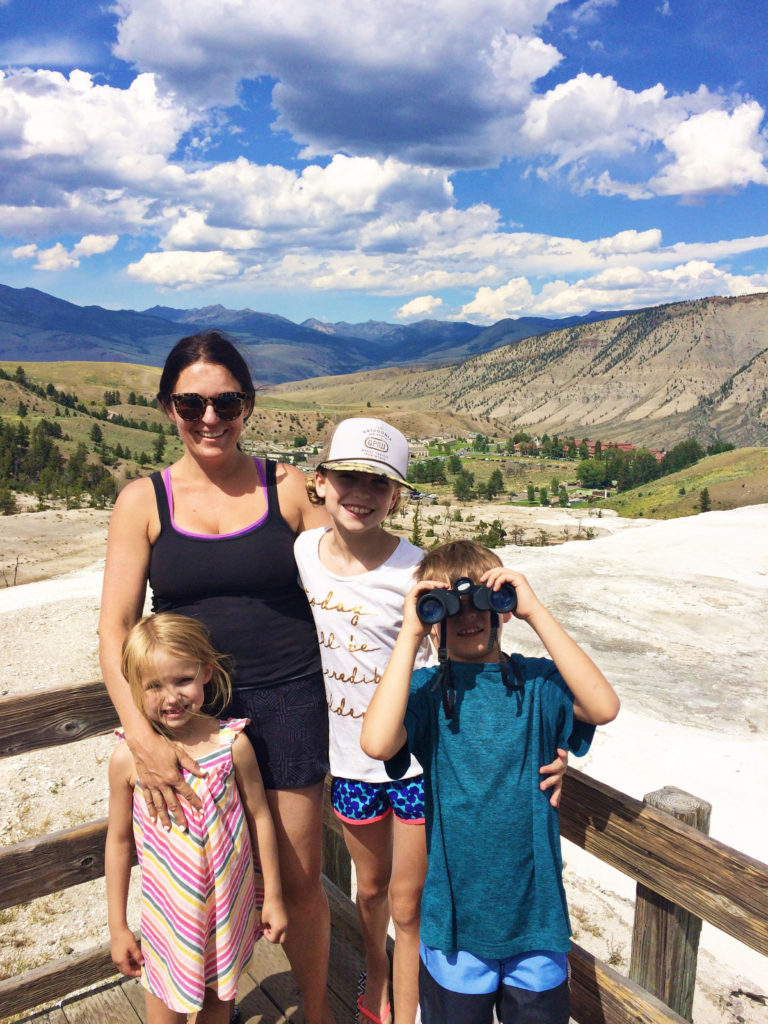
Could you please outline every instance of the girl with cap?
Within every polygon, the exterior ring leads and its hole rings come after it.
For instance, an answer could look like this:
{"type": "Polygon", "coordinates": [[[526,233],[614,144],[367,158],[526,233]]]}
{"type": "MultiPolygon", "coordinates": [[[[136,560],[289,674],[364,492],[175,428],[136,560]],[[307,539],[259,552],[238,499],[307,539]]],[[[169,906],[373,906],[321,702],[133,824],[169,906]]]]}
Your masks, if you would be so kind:
{"type": "MultiPolygon", "coordinates": [[[[326,458],[320,464],[309,487],[311,501],[324,505],[332,525],[300,533],[295,544],[296,560],[315,620],[320,646],[329,712],[329,746],[333,811],[342,821],[343,834],[356,869],[358,909],[365,946],[365,972],[358,996],[358,1017],[363,1021],[390,1023],[392,1015],[388,997],[389,963],[385,947],[390,914],[395,926],[393,985],[395,1018],[404,1024],[414,1021],[418,1003],[419,911],[426,866],[422,773],[414,758],[403,780],[389,781],[383,763],[370,758],[359,747],[363,715],[387,663],[401,624],[404,598],[412,585],[413,571],[423,556],[421,549],[385,530],[384,521],[396,511],[407,483],[408,443],[400,431],[379,419],[350,418],[338,424],[326,458]]],[[[430,650],[427,644],[419,656],[421,664],[428,664],[430,650]]]]}

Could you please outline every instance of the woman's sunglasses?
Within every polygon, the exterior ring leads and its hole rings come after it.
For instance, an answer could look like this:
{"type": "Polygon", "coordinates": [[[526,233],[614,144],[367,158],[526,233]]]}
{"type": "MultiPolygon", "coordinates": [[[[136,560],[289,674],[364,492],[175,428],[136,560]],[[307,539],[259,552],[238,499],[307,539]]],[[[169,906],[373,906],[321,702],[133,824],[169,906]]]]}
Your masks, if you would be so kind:
{"type": "Polygon", "coordinates": [[[187,421],[194,421],[202,418],[208,405],[212,406],[218,418],[227,421],[234,420],[242,414],[249,396],[243,392],[230,391],[220,393],[214,396],[206,397],[196,393],[186,393],[172,394],[170,398],[179,417],[187,421]]]}

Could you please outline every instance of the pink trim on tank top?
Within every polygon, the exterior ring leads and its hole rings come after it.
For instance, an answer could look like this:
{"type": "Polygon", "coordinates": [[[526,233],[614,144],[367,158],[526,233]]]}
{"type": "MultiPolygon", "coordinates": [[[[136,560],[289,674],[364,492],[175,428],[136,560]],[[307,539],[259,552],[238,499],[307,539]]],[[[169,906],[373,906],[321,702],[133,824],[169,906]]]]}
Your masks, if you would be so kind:
{"type": "Polygon", "coordinates": [[[264,490],[266,503],[266,509],[262,516],[255,522],[237,531],[224,534],[210,535],[194,533],[181,528],[176,524],[174,516],[174,505],[171,482],[170,466],[163,470],[162,475],[168,502],[171,525],[175,532],[191,538],[216,540],[233,538],[250,532],[258,528],[265,520],[269,513],[269,495],[266,482],[266,475],[259,460],[254,458],[261,485],[264,490]]]}

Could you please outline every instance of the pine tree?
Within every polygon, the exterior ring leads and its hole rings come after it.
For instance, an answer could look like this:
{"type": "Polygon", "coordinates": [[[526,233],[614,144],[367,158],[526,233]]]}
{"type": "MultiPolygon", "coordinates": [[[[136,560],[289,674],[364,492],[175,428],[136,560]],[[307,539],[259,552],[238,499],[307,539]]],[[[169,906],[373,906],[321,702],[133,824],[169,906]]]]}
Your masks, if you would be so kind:
{"type": "Polygon", "coordinates": [[[423,539],[421,533],[419,520],[420,514],[420,507],[417,502],[415,506],[413,518],[412,531],[410,538],[411,543],[418,547],[422,547],[423,543],[423,539]]]}

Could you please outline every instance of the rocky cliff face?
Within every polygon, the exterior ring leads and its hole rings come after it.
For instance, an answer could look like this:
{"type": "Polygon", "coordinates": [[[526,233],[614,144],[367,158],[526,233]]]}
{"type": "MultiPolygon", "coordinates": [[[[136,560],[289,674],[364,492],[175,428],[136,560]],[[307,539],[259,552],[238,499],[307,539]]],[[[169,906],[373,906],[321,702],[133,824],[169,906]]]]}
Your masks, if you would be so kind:
{"type": "Polygon", "coordinates": [[[641,311],[617,319],[527,339],[512,348],[477,357],[456,370],[442,385],[449,395],[454,395],[457,408],[470,403],[491,417],[510,417],[521,426],[562,433],[580,427],[591,436],[611,437],[630,430],[634,438],[662,433],[670,438],[718,432],[737,444],[759,444],[768,441],[768,374],[768,294],[736,299],[712,299],[641,311]]]}

